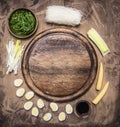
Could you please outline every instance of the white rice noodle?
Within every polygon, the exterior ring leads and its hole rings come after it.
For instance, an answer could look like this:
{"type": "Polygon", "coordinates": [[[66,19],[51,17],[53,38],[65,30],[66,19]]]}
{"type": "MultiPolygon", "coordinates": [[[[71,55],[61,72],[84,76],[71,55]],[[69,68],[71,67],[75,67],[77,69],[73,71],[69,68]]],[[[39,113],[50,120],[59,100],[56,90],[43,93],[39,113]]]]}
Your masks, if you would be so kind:
{"type": "Polygon", "coordinates": [[[50,23],[61,24],[73,26],[79,25],[82,17],[82,12],[79,10],[73,8],[61,6],[54,6],[56,5],[47,7],[46,14],[46,22],[50,23]]]}

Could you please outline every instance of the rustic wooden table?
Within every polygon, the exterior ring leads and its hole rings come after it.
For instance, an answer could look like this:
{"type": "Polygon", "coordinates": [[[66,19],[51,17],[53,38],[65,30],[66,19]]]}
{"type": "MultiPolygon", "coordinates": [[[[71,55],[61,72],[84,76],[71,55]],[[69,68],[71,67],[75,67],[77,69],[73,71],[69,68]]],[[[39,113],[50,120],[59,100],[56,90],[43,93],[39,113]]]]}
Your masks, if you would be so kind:
{"type": "MultiPolygon", "coordinates": [[[[38,126],[43,127],[73,127],[71,126],[78,127],[119,127],[120,125],[120,95],[120,53],[120,45],[119,41],[120,37],[119,33],[120,27],[120,0],[46,0],[42,1],[38,0],[20,0],[22,1],[16,0],[0,0],[0,127],[34,127],[38,126]],[[7,28],[7,20],[9,13],[19,7],[25,7],[32,10],[38,18],[39,22],[39,27],[37,31],[34,36],[41,32],[50,28],[69,28],[77,31],[81,33],[86,36],[87,31],[92,27],[96,29],[104,39],[112,52],[104,57],[103,58],[96,47],[92,44],[96,51],[98,58],[98,62],[102,61],[104,65],[104,78],[103,82],[105,85],[106,81],[110,81],[110,86],[104,98],[97,106],[93,106],[92,114],[86,119],[81,119],[77,118],[75,114],[67,116],[67,120],[63,122],[59,122],[57,118],[58,113],[54,113],[53,119],[49,122],[45,122],[41,119],[43,115],[46,111],[50,111],[48,107],[49,102],[45,100],[46,108],[42,111],[40,109],[40,116],[36,118],[31,115],[31,111],[26,112],[23,108],[23,105],[26,101],[24,97],[19,99],[15,96],[16,89],[13,85],[14,79],[19,78],[23,78],[21,71],[20,70],[17,76],[13,74],[6,75],[6,59],[7,55],[5,46],[11,38],[15,39],[9,32],[7,28]],[[59,25],[47,24],[45,21],[45,13],[46,7],[52,5],[61,5],[69,7],[73,7],[81,10],[84,14],[82,21],[80,26],[76,27],[58,26],[59,25]]],[[[80,97],[75,100],[69,102],[72,106],[79,100],[85,99],[90,101],[99,93],[95,91],[95,87],[96,79],[95,82],[92,86],[87,93],[80,97]]],[[[21,42],[27,45],[31,41],[32,37],[21,42]]],[[[60,111],[62,111],[64,106],[67,103],[59,103],[60,111]]],[[[38,98],[37,94],[33,100],[34,104],[38,98]]],[[[28,91],[30,90],[25,83],[24,88],[28,91]]]]}

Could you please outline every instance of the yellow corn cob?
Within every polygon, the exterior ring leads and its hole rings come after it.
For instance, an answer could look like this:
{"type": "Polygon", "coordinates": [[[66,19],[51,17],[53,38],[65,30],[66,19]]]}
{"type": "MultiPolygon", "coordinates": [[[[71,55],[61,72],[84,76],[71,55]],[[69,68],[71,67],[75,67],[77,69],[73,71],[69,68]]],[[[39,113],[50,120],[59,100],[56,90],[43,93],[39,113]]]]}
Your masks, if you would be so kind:
{"type": "Polygon", "coordinates": [[[103,56],[104,56],[110,52],[110,50],[105,42],[97,32],[94,28],[91,28],[87,33],[88,37],[96,44],[103,56]]]}
{"type": "Polygon", "coordinates": [[[103,77],[103,64],[101,62],[100,65],[99,72],[98,79],[96,87],[97,90],[101,90],[103,77]]]}
{"type": "Polygon", "coordinates": [[[96,105],[96,103],[97,105],[100,101],[104,96],[107,91],[107,90],[109,86],[109,82],[107,82],[104,87],[94,100],[91,102],[96,105]]]}

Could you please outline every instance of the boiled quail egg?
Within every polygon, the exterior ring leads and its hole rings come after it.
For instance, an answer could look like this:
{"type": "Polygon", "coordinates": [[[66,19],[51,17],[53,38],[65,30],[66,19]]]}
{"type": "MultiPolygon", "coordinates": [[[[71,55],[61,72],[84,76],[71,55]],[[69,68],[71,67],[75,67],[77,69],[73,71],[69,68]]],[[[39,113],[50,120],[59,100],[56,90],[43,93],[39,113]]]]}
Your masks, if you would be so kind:
{"type": "Polygon", "coordinates": [[[23,88],[19,88],[16,92],[16,96],[18,97],[22,97],[24,95],[25,91],[25,89],[23,88]]]}
{"type": "Polygon", "coordinates": [[[43,116],[43,120],[46,121],[50,121],[52,117],[51,113],[47,113],[43,116]]]}
{"type": "Polygon", "coordinates": [[[14,82],[14,86],[19,87],[23,84],[23,80],[21,79],[15,79],[14,82]]]}
{"type": "Polygon", "coordinates": [[[39,111],[37,107],[33,107],[32,110],[32,115],[37,117],[39,115],[39,111]]]}
{"type": "Polygon", "coordinates": [[[64,121],[66,118],[66,114],[63,112],[61,112],[58,117],[59,121],[64,121]]]}
{"type": "Polygon", "coordinates": [[[42,99],[38,99],[37,104],[38,108],[40,108],[40,109],[44,107],[45,106],[43,100],[42,99]]]}
{"type": "Polygon", "coordinates": [[[25,94],[25,98],[28,100],[32,99],[34,96],[34,92],[32,91],[30,91],[25,94]]]}
{"type": "Polygon", "coordinates": [[[68,114],[72,114],[73,112],[73,107],[69,104],[67,104],[65,108],[66,113],[68,114]]]}
{"type": "Polygon", "coordinates": [[[58,111],[58,105],[56,103],[52,102],[51,101],[50,106],[51,110],[55,112],[56,111],[58,111]]]}
{"type": "Polygon", "coordinates": [[[30,110],[32,108],[33,104],[33,102],[29,101],[25,103],[24,106],[25,111],[26,110],[30,110]]]}

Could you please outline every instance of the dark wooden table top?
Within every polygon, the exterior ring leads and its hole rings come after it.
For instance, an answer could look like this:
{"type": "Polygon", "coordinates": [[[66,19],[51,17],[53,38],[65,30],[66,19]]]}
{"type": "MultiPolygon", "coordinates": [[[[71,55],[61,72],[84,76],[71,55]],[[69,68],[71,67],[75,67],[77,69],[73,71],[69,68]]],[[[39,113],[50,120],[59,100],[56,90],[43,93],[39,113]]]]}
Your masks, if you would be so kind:
{"type": "MultiPolygon", "coordinates": [[[[105,127],[119,127],[120,125],[120,83],[120,43],[119,41],[120,37],[119,33],[120,29],[120,0],[43,0],[45,1],[37,0],[0,0],[0,127],[105,127]],[[16,97],[15,93],[17,89],[13,85],[14,79],[19,78],[23,78],[21,69],[16,77],[13,73],[6,75],[6,64],[7,54],[5,45],[7,44],[10,39],[15,39],[9,32],[7,26],[7,19],[9,15],[12,11],[19,7],[25,7],[32,10],[36,15],[38,19],[39,23],[39,27],[37,31],[34,36],[45,30],[52,28],[63,28],[72,29],[77,31],[81,33],[87,37],[86,33],[91,27],[95,28],[105,41],[110,49],[111,53],[102,58],[100,53],[96,47],[93,43],[92,44],[97,54],[98,59],[98,63],[102,61],[104,66],[104,74],[103,85],[108,81],[110,82],[110,86],[104,98],[98,105],[94,106],[91,115],[86,119],[81,119],[77,118],[75,114],[68,115],[66,121],[62,122],[57,121],[57,117],[58,113],[53,113],[53,119],[48,122],[43,122],[42,117],[45,112],[51,110],[47,106],[49,105],[49,101],[45,100],[46,108],[42,111],[40,109],[40,116],[36,118],[31,115],[31,111],[26,111],[23,109],[23,105],[26,101],[24,97],[20,99],[16,97]],[[60,5],[77,8],[77,9],[82,11],[84,15],[80,26],[74,27],[63,26],[51,24],[47,24],[45,21],[45,13],[46,7],[52,5],[60,5]]],[[[97,80],[96,79],[91,88],[82,96],[76,99],[69,102],[73,106],[80,100],[84,99],[90,101],[95,98],[98,93],[95,89],[95,85],[97,80]]],[[[58,103],[59,107],[60,107],[59,111],[63,111],[64,107],[68,102],[58,103]]],[[[33,37],[21,41],[26,45],[30,42],[33,37]]],[[[36,104],[36,100],[39,98],[36,94],[32,101],[36,104]]],[[[28,91],[30,90],[26,84],[23,84],[24,88],[28,91]]]]}

